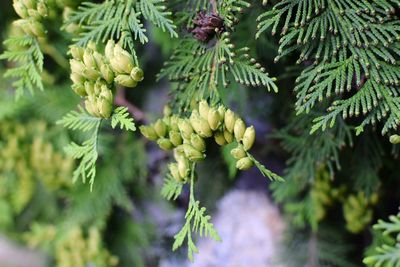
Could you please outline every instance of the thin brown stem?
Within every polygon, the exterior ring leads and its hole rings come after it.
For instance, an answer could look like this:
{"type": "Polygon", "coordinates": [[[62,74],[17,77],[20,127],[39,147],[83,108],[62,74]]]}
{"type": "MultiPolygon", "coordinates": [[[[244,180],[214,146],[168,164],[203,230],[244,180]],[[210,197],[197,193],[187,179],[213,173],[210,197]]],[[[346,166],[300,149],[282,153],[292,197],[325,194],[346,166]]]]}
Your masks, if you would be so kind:
{"type": "Polygon", "coordinates": [[[217,8],[217,4],[216,0],[210,0],[210,1],[212,8],[212,12],[216,14],[218,13],[217,8]]]}
{"type": "Polygon", "coordinates": [[[144,112],[134,105],[127,100],[125,96],[125,88],[118,88],[117,91],[115,99],[115,104],[127,107],[128,108],[128,112],[133,116],[136,121],[140,121],[145,122],[146,120],[146,116],[144,112]]]}

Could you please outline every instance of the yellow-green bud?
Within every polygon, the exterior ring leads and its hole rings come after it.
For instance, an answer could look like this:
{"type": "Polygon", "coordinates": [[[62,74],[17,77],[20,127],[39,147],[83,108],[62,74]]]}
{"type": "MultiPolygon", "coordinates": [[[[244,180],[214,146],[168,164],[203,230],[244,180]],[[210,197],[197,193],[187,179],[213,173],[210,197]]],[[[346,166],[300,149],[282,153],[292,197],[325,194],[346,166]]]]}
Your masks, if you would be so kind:
{"type": "Polygon", "coordinates": [[[118,44],[115,44],[114,49],[114,57],[110,58],[109,61],[110,59],[111,66],[116,72],[129,75],[134,65],[131,55],[126,51],[118,44]]]}
{"type": "Polygon", "coordinates": [[[99,52],[95,51],[93,51],[92,55],[95,61],[97,67],[100,71],[101,64],[102,65],[105,63],[103,57],[99,52]]]}
{"type": "Polygon", "coordinates": [[[242,139],[246,128],[245,124],[242,119],[238,118],[239,119],[236,119],[234,126],[234,134],[235,138],[239,143],[242,139]]]}
{"type": "Polygon", "coordinates": [[[101,87],[101,91],[99,95],[99,96],[107,100],[108,102],[113,103],[114,99],[113,93],[112,92],[108,87],[104,86],[101,87]]]}
{"type": "Polygon", "coordinates": [[[202,100],[199,103],[199,113],[202,118],[206,120],[208,120],[208,115],[210,108],[207,102],[208,101],[202,100]]]}
{"type": "Polygon", "coordinates": [[[184,139],[189,140],[190,140],[191,134],[193,133],[193,129],[191,125],[187,119],[180,119],[178,122],[178,126],[182,136],[183,136],[184,139]]]}
{"type": "Polygon", "coordinates": [[[170,163],[168,166],[170,172],[172,176],[176,181],[180,182],[182,181],[182,177],[180,176],[178,168],[178,164],[176,163],[170,163]]]}
{"type": "Polygon", "coordinates": [[[156,132],[159,137],[164,137],[166,135],[167,131],[167,127],[165,123],[160,119],[158,119],[154,125],[154,128],[156,132]]]}
{"type": "Polygon", "coordinates": [[[224,130],[223,135],[224,133],[224,137],[227,143],[232,143],[234,139],[234,137],[232,133],[226,130],[224,130]]]}
{"type": "Polygon", "coordinates": [[[27,9],[35,9],[36,7],[36,5],[35,0],[20,0],[27,9]]]}
{"type": "Polygon", "coordinates": [[[37,10],[33,9],[27,9],[28,13],[28,16],[32,19],[36,20],[37,21],[41,19],[41,16],[37,10]]]}
{"type": "Polygon", "coordinates": [[[246,153],[242,147],[240,146],[237,147],[232,149],[231,152],[230,152],[233,157],[238,160],[243,158],[246,157],[246,153]]]}
{"type": "Polygon", "coordinates": [[[180,133],[176,131],[170,131],[169,134],[169,138],[172,144],[176,147],[182,144],[183,141],[180,133]]]}
{"type": "Polygon", "coordinates": [[[204,140],[198,135],[194,133],[191,134],[190,142],[192,146],[196,149],[201,152],[204,152],[206,148],[206,145],[204,140]]]}
{"type": "Polygon", "coordinates": [[[208,113],[208,122],[211,129],[212,130],[216,130],[219,126],[221,122],[221,117],[219,112],[215,108],[211,108],[208,113]]]}
{"type": "Polygon", "coordinates": [[[114,41],[110,39],[107,43],[105,49],[105,55],[108,60],[109,60],[114,57],[114,49],[115,43],[114,41]]]}
{"type": "Polygon", "coordinates": [[[163,113],[164,117],[168,117],[171,116],[172,112],[171,107],[169,105],[165,105],[163,108],[163,113]]]}
{"type": "Polygon", "coordinates": [[[247,127],[244,133],[242,143],[243,141],[243,146],[245,150],[249,150],[253,145],[255,140],[255,130],[253,126],[249,126],[251,127],[247,127]]]}
{"type": "Polygon", "coordinates": [[[92,115],[92,116],[99,117],[100,117],[100,113],[98,111],[96,106],[94,102],[90,100],[85,100],[85,107],[88,113],[92,115]]]}
{"type": "Polygon", "coordinates": [[[105,99],[102,99],[97,102],[97,108],[100,114],[103,118],[109,118],[111,114],[112,110],[112,103],[111,103],[105,99]]]}
{"type": "Polygon", "coordinates": [[[219,145],[222,146],[226,144],[226,141],[224,137],[224,133],[222,132],[216,132],[214,135],[215,142],[219,145]]]}
{"type": "Polygon", "coordinates": [[[26,18],[30,15],[28,15],[28,11],[26,7],[20,2],[18,1],[14,1],[13,6],[15,11],[18,15],[19,16],[22,18],[26,18]]]}
{"type": "Polygon", "coordinates": [[[104,63],[100,65],[100,70],[103,78],[107,83],[111,84],[113,82],[114,78],[114,73],[111,69],[108,64],[104,64],[104,63]]]}
{"type": "Polygon", "coordinates": [[[245,157],[237,161],[236,166],[237,169],[242,170],[246,170],[252,167],[253,166],[253,162],[249,157],[245,157]]]}
{"type": "Polygon", "coordinates": [[[235,123],[236,117],[234,112],[229,109],[225,112],[224,120],[225,128],[231,133],[233,133],[233,131],[235,123]]]}
{"type": "Polygon", "coordinates": [[[82,61],[81,61],[74,59],[70,59],[71,72],[74,73],[78,73],[76,74],[81,75],[83,71],[85,68],[85,66],[82,61]]]}
{"type": "Polygon", "coordinates": [[[96,70],[92,68],[85,68],[82,73],[83,73],[84,76],[89,80],[93,80],[93,81],[98,79],[99,77],[100,79],[100,73],[96,70]]]}
{"type": "Polygon", "coordinates": [[[30,20],[28,24],[29,27],[31,31],[35,36],[40,37],[44,37],[46,34],[46,32],[42,24],[34,20],[30,20]]]}
{"type": "Polygon", "coordinates": [[[87,68],[92,69],[97,69],[97,65],[94,57],[93,54],[92,50],[91,50],[87,48],[84,51],[83,58],[83,62],[87,68]]]}
{"type": "Polygon", "coordinates": [[[38,13],[43,17],[46,17],[48,14],[48,10],[46,4],[45,5],[44,1],[38,1],[37,5],[37,9],[38,13]]]}
{"type": "Polygon", "coordinates": [[[179,122],[179,118],[176,116],[174,115],[170,117],[170,126],[171,130],[178,131],[179,131],[178,122],[179,122]]]}
{"type": "Polygon", "coordinates": [[[83,60],[83,55],[85,50],[81,47],[74,45],[70,47],[70,51],[73,58],[77,60],[83,60]]]}
{"type": "Polygon", "coordinates": [[[71,86],[73,90],[76,94],[77,94],[81,96],[86,96],[87,94],[85,90],[85,88],[83,84],[79,83],[75,83],[71,86]]]}
{"type": "Polygon", "coordinates": [[[130,88],[136,87],[137,83],[136,81],[132,79],[129,75],[121,74],[120,74],[116,76],[114,80],[116,83],[126,87],[132,87],[130,88]]]}
{"type": "Polygon", "coordinates": [[[188,144],[184,144],[180,146],[182,146],[184,150],[184,152],[187,158],[191,161],[197,161],[202,160],[205,158],[204,154],[196,149],[192,146],[188,144]]]}
{"type": "Polygon", "coordinates": [[[97,46],[95,42],[93,41],[89,41],[87,45],[87,49],[94,51],[98,50],[97,49],[97,46]]]}
{"type": "Polygon", "coordinates": [[[158,144],[160,148],[167,151],[173,149],[173,145],[169,139],[165,138],[161,138],[157,140],[157,144],[158,144]]]}
{"type": "Polygon", "coordinates": [[[199,118],[191,120],[191,123],[193,128],[196,132],[199,135],[204,138],[211,137],[212,135],[212,131],[208,124],[208,123],[205,119],[201,118],[199,118]]]}
{"type": "Polygon", "coordinates": [[[158,139],[158,136],[155,131],[153,127],[151,126],[145,126],[143,125],[139,127],[139,128],[143,136],[144,136],[148,139],[152,141],[154,141],[158,139]]]}
{"type": "Polygon", "coordinates": [[[144,75],[143,70],[138,67],[134,67],[130,73],[130,75],[134,80],[138,82],[143,80],[144,79],[144,75]]]}
{"type": "Polygon", "coordinates": [[[79,74],[76,72],[72,72],[70,75],[70,79],[72,80],[74,84],[83,84],[85,80],[84,77],[83,77],[79,74]]]}
{"type": "Polygon", "coordinates": [[[182,157],[177,161],[178,166],[178,170],[181,177],[183,178],[187,177],[190,171],[189,164],[188,160],[186,158],[182,157]]]}
{"type": "Polygon", "coordinates": [[[225,112],[226,109],[225,108],[223,105],[219,105],[218,109],[219,115],[220,113],[221,122],[224,120],[225,112]]]}
{"type": "Polygon", "coordinates": [[[87,95],[91,96],[89,95],[94,95],[94,84],[89,82],[85,82],[84,84],[85,90],[87,94],[87,95]]]}
{"type": "Polygon", "coordinates": [[[400,143],[400,136],[396,134],[395,135],[391,135],[389,141],[394,144],[396,144],[400,143]]]}

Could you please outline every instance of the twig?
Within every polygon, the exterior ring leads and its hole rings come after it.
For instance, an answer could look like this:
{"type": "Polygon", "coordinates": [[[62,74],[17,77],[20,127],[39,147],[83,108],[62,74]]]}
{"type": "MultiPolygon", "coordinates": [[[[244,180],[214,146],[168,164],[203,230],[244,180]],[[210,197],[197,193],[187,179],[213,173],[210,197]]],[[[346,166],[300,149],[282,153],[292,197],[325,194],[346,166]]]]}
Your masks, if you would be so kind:
{"type": "Polygon", "coordinates": [[[217,14],[217,5],[216,0],[210,0],[210,1],[212,8],[212,12],[216,14],[217,14]]]}
{"type": "Polygon", "coordinates": [[[115,104],[127,107],[128,108],[128,112],[133,116],[136,121],[140,121],[145,122],[146,120],[146,116],[144,112],[134,105],[127,100],[125,96],[125,88],[118,88],[117,91],[115,99],[115,104]]]}

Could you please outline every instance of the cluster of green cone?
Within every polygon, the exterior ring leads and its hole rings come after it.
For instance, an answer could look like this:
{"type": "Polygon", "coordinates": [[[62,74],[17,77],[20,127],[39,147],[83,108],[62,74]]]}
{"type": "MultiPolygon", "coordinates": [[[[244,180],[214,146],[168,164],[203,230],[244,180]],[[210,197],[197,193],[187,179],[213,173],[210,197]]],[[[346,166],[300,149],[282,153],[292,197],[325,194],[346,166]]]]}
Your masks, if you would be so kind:
{"type": "MultiPolygon", "coordinates": [[[[67,188],[71,186],[70,177],[72,177],[73,159],[64,156],[62,152],[58,151],[55,145],[45,138],[48,129],[45,122],[34,120],[28,123],[22,123],[15,121],[3,121],[0,130],[1,149],[0,152],[0,228],[12,227],[16,218],[21,215],[35,198],[35,192],[45,192],[48,194],[67,188]]],[[[48,209],[51,209],[49,204],[48,209]]]]}
{"type": "Polygon", "coordinates": [[[79,226],[74,226],[63,231],[60,231],[52,225],[42,224],[37,223],[32,225],[31,231],[25,234],[25,238],[30,248],[37,248],[39,244],[45,244],[54,243],[55,265],[57,267],[84,267],[88,266],[105,267],[110,267],[118,265],[118,258],[110,253],[104,246],[101,239],[101,233],[99,227],[91,226],[86,232],[79,226]]]}
{"type": "Polygon", "coordinates": [[[45,37],[46,32],[43,26],[40,21],[48,15],[48,9],[45,0],[13,0],[13,6],[15,11],[21,18],[13,22],[15,26],[22,30],[26,34],[36,37],[40,38],[45,37]]]}
{"type": "Polygon", "coordinates": [[[255,140],[255,131],[253,126],[247,127],[242,119],[237,116],[234,112],[220,104],[218,107],[210,107],[206,101],[202,100],[199,104],[198,109],[193,110],[189,118],[181,118],[175,115],[171,115],[169,110],[164,111],[164,118],[158,120],[153,124],[146,126],[141,126],[140,130],[145,137],[152,141],[156,141],[160,147],[165,150],[174,150],[174,155],[176,162],[169,165],[169,169],[172,176],[179,181],[186,181],[190,170],[190,162],[196,162],[204,159],[206,147],[205,139],[213,137],[216,143],[222,146],[233,142],[237,142],[237,146],[231,150],[232,156],[237,160],[236,167],[240,170],[246,170],[253,166],[254,162],[247,152],[253,145],[255,140]]]}
{"type": "Polygon", "coordinates": [[[89,43],[86,48],[77,46],[73,46],[69,49],[73,58],[70,60],[71,70],[71,79],[73,82],[72,89],[79,95],[85,98],[85,107],[88,113],[96,117],[105,118],[109,118],[112,112],[114,99],[113,91],[115,88],[115,84],[127,87],[136,87],[137,83],[143,80],[143,72],[139,67],[135,66],[134,61],[130,53],[122,48],[119,44],[115,44],[113,40],[109,40],[105,48],[104,55],[100,54],[94,43],[89,43]]]}
{"type": "Polygon", "coordinates": [[[353,233],[358,233],[365,229],[373,219],[373,207],[378,201],[378,193],[373,193],[368,197],[363,191],[359,191],[359,192],[355,194],[351,194],[344,200],[343,205],[343,211],[344,217],[346,221],[346,229],[353,233]]]}

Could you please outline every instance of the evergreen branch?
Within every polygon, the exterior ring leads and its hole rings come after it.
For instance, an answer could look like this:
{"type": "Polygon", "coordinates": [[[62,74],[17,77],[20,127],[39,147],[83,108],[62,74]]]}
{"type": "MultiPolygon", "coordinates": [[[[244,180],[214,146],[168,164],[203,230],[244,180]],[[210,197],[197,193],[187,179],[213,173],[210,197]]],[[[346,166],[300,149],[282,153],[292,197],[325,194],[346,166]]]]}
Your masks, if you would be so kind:
{"type": "Polygon", "coordinates": [[[173,246],[173,250],[175,250],[181,246],[187,238],[188,250],[188,258],[193,262],[193,253],[197,253],[198,249],[194,243],[192,237],[192,233],[197,233],[201,236],[211,236],[214,240],[219,241],[221,240],[212,223],[208,221],[212,218],[208,215],[205,215],[206,208],[202,207],[200,209],[199,201],[196,201],[194,197],[194,176],[195,162],[191,169],[190,190],[190,194],[189,205],[185,216],[186,222],[182,228],[174,237],[175,240],[173,246]]]}
{"type": "Polygon", "coordinates": [[[43,90],[43,85],[41,77],[41,74],[43,70],[43,55],[38,42],[37,38],[27,35],[19,37],[11,37],[3,43],[11,49],[0,55],[0,59],[3,59],[15,62],[15,67],[7,69],[4,75],[6,77],[17,79],[12,84],[16,90],[16,99],[20,98],[25,92],[27,89],[32,95],[35,89],[43,90]]]}
{"type": "Polygon", "coordinates": [[[114,111],[111,117],[111,125],[113,129],[119,124],[120,125],[120,129],[124,129],[128,131],[135,131],[136,129],[135,124],[133,118],[131,118],[127,107],[124,107],[120,106],[122,107],[117,107],[114,111]]]}
{"type": "Polygon", "coordinates": [[[80,106],[78,107],[79,111],[71,111],[62,118],[61,120],[57,121],[57,124],[60,124],[69,129],[74,130],[80,130],[84,132],[90,131],[91,130],[95,128],[101,119],[96,117],[91,116],[80,106]]]}
{"type": "Polygon", "coordinates": [[[379,219],[378,224],[374,225],[374,229],[382,231],[384,235],[390,237],[386,242],[375,248],[372,255],[365,257],[363,261],[366,265],[371,266],[398,266],[400,263],[400,245],[399,241],[400,233],[400,214],[395,216],[393,215],[389,217],[389,223],[379,219]],[[395,235],[394,239],[391,235],[395,235]]]}
{"type": "Polygon", "coordinates": [[[144,18],[150,21],[158,27],[165,31],[169,32],[171,37],[179,37],[176,31],[176,27],[173,23],[173,21],[169,18],[172,13],[168,11],[165,11],[166,7],[167,6],[163,5],[164,1],[162,0],[140,0],[137,4],[138,8],[141,12],[144,18]]]}
{"type": "Polygon", "coordinates": [[[161,190],[161,195],[168,200],[176,200],[179,196],[181,193],[183,188],[183,184],[178,182],[172,177],[170,175],[166,175],[168,176],[164,179],[164,183],[163,186],[161,190]]]}
{"type": "Polygon", "coordinates": [[[400,23],[392,13],[399,1],[375,1],[371,3],[363,1],[348,0],[329,1],[323,0],[319,1],[303,0],[285,0],[279,2],[271,9],[259,16],[259,30],[256,37],[270,29],[274,35],[280,28],[281,37],[277,60],[297,50],[301,50],[298,63],[304,62],[309,66],[301,74],[296,81],[295,93],[297,97],[296,108],[298,113],[307,112],[314,108],[317,102],[321,102],[327,99],[331,100],[327,114],[315,119],[311,132],[333,126],[337,120],[337,116],[341,115],[345,118],[349,116],[364,116],[364,120],[357,128],[357,134],[362,132],[364,126],[383,120],[382,134],[397,128],[400,121],[398,103],[399,65],[396,59],[400,54],[400,41],[396,38],[400,33],[400,23]],[[346,98],[342,95],[347,91],[346,98]]]}
{"type": "Polygon", "coordinates": [[[98,156],[97,144],[100,124],[101,122],[101,118],[96,122],[94,130],[91,136],[88,140],[84,141],[82,145],[79,145],[73,142],[65,148],[66,152],[75,159],[80,159],[78,167],[74,170],[73,175],[73,181],[75,182],[81,177],[84,184],[88,178],[91,192],[92,191],[95,177],[96,175],[96,163],[98,156]]]}

